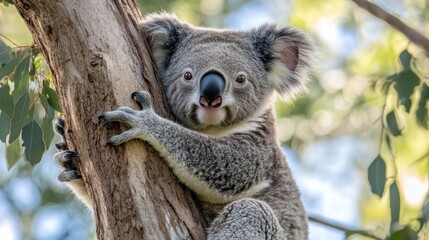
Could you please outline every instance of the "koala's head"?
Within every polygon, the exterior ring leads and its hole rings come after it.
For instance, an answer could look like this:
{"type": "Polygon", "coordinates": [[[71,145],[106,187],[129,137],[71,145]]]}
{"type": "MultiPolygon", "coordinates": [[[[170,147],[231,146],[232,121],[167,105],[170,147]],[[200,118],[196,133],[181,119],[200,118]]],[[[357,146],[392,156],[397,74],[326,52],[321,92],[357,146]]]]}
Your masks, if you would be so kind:
{"type": "Polygon", "coordinates": [[[308,73],[311,67],[313,48],[311,41],[301,32],[293,28],[280,28],[274,25],[265,25],[249,31],[242,31],[220,30],[204,28],[196,28],[178,20],[175,16],[163,13],[149,16],[142,25],[152,47],[155,60],[157,64],[170,109],[181,124],[193,129],[203,129],[211,126],[224,127],[240,123],[267,112],[274,91],[283,96],[292,96],[305,88],[308,73]]]}

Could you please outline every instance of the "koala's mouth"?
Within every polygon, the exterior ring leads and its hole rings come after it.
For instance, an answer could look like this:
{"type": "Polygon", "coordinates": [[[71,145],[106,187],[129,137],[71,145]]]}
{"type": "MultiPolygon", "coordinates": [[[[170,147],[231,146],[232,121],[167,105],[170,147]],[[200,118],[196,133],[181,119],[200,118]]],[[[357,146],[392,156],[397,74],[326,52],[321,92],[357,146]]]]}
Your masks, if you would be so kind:
{"type": "Polygon", "coordinates": [[[227,110],[223,107],[218,108],[214,108],[208,107],[209,108],[201,107],[197,107],[196,112],[196,117],[199,123],[200,123],[200,127],[217,126],[221,125],[221,124],[225,119],[227,115],[227,110]]]}

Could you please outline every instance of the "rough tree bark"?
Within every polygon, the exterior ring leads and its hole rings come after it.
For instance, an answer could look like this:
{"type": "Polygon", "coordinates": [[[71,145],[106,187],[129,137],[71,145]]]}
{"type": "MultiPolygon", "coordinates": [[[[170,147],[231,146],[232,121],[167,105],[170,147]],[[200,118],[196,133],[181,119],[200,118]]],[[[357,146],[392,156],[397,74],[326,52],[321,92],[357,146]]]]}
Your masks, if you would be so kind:
{"type": "Polygon", "coordinates": [[[109,137],[119,133],[119,125],[104,126],[98,123],[97,116],[104,112],[124,105],[136,107],[132,102],[130,96],[133,91],[144,89],[149,90],[153,97],[155,110],[164,117],[170,117],[166,107],[166,103],[148,51],[147,45],[137,27],[137,21],[142,17],[133,0],[90,0],[14,0],[15,5],[32,33],[34,39],[47,60],[54,77],[67,127],[66,136],[71,149],[79,153],[81,161],[77,162],[94,202],[94,215],[96,223],[97,235],[99,239],[204,239],[203,220],[188,190],[184,190],[165,163],[152,148],[139,141],[132,141],[116,149],[105,145],[109,137]]]}

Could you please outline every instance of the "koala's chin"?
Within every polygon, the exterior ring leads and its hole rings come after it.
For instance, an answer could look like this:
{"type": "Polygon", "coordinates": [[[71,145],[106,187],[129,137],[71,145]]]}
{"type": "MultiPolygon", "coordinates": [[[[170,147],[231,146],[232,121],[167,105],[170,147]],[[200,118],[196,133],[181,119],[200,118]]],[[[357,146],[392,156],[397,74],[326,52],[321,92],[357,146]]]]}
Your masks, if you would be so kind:
{"type": "Polygon", "coordinates": [[[205,128],[205,127],[214,126],[219,126],[224,120],[226,116],[226,112],[225,108],[221,107],[222,108],[215,108],[207,107],[209,108],[199,107],[197,110],[197,117],[201,125],[200,127],[205,128]]]}

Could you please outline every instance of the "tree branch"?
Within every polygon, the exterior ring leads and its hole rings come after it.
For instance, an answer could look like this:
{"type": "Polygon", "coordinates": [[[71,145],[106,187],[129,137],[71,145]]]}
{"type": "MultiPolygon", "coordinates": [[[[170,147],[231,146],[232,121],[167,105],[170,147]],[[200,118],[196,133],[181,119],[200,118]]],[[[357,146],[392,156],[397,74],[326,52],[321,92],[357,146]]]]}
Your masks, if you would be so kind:
{"type": "Polygon", "coordinates": [[[376,17],[382,20],[387,23],[392,27],[406,36],[411,42],[415,44],[425,52],[425,55],[429,57],[429,39],[420,33],[410,27],[403,22],[399,19],[378,6],[365,0],[351,0],[355,3],[360,7],[364,9],[376,17]]]}
{"type": "Polygon", "coordinates": [[[334,223],[325,219],[319,218],[320,217],[309,216],[309,221],[311,221],[328,227],[331,228],[347,233],[351,233],[358,234],[363,236],[372,238],[378,240],[382,240],[385,238],[381,238],[374,235],[366,231],[362,230],[350,229],[352,228],[346,227],[337,223],[334,223]]]}

